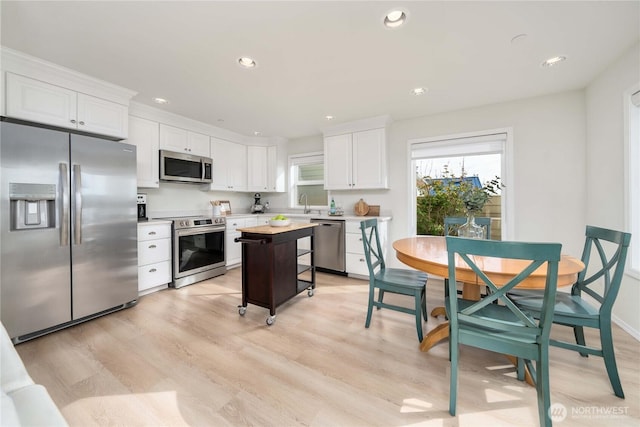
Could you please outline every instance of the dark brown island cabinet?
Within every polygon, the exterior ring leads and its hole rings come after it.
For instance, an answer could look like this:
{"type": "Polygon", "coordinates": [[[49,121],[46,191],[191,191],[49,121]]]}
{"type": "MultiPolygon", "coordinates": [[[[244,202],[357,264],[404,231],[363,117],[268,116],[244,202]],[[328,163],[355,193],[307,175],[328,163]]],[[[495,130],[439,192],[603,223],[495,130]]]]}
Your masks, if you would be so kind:
{"type": "Polygon", "coordinates": [[[276,314],[276,308],[300,293],[306,290],[309,297],[313,296],[315,288],[314,239],[314,228],[318,224],[302,223],[295,223],[287,226],[277,227],[265,225],[240,229],[241,236],[234,241],[242,243],[242,305],[238,307],[240,316],[245,314],[249,303],[269,309],[269,316],[266,320],[267,325],[271,326],[275,322],[276,314]],[[309,248],[300,248],[301,239],[309,237],[310,242],[309,248]],[[300,262],[301,257],[309,253],[310,262],[304,263],[300,262]]]}

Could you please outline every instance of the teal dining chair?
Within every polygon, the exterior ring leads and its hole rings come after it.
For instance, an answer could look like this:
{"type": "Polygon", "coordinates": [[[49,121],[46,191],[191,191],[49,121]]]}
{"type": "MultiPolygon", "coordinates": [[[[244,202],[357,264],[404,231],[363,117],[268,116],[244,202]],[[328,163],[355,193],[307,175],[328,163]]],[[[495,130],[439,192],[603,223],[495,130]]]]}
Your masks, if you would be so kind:
{"type": "Polygon", "coordinates": [[[557,286],[558,268],[562,244],[557,243],[532,243],[470,239],[446,236],[450,295],[445,301],[450,329],[450,415],[456,414],[459,349],[460,344],[514,356],[518,359],[517,367],[518,379],[524,379],[524,365],[528,368],[536,384],[540,426],[552,426],[549,413],[550,401],[549,378],[549,337],[552,321],[554,300],[557,286]],[[519,308],[508,298],[507,293],[525,280],[537,269],[544,266],[547,270],[541,315],[537,319],[527,312],[519,308]],[[505,284],[498,286],[483,272],[481,262],[476,265],[476,257],[492,257],[519,260],[523,260],[521,271],[505,284]],[[468,266],[478,276],[478,282],[487,285],[492,292],[484,298],[474,301],[458,298],[455,291],[456,264],[468,266]]]}
{"type": "MultiPolygon", "coordinates": [[[[610,382],[616,396],[624,399],[624,395],[617,368],[612,337],[611,318],[612,310],[622,281],[631,234],[587,225],[585,234],[586,238],[581,260],[587,266],[578,276],[576,283],[572,286],[571,293],[560,292],[557,294],[552,323],[573,328],[576,343],[572,343],[551,339],[550,345],[577,351],[584,357],[591,355],[603,357],[610,382]],[[600,339],[600,348],[591,347],[586,344],[584,334],[584,327],[599,329],[600,339]],[[591,262],[591,255],[595,255],[599,262],[591,262]],[[583,295],[591,297],[593,304],[587,301],[583,295]]],[[[516,291],[509,295],[519,307],[530,311],[540,316],[543,296],[537,291],[516,291]]]]}
{"type": "Polygon", "coordinates": [[[419,342],[423,340],[422,319],[427,320],[426,303],[426,286],[428,275],[420,271],[391,268],[386,267],[377,226],[377,219],[374,218],[360,222],[365,257],[369,272],[369,289],[368,306],[365,327],[369,328],[371,320],[373,307],[389,309],[414,315],[419,342]],[[414,298],[413,308],[410,308],[383,302],[384,297],[386,292],[410,296],[414,298]],[[379,290],[377,299],[375,299],[375,289],[379,290]]]}

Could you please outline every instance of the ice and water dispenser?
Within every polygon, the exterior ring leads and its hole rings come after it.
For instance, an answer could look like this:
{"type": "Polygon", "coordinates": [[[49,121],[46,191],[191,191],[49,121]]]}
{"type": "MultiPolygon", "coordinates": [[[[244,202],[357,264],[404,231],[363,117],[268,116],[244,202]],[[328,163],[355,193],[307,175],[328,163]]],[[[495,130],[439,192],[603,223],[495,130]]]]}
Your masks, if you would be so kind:
{"type": "Polygon", "coordinates": [[[56,220],[55,210],[56,190],[56,184],[9,183],[10,215],[10,228],[12,231],[29,229],[54,228],[56,220]]]}

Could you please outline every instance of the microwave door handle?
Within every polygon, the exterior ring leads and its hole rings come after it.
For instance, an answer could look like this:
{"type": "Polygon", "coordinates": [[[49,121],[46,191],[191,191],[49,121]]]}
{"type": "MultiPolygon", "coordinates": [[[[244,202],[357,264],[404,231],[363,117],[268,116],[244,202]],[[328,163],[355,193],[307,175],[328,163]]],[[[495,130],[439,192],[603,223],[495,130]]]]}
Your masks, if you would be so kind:
{"type": "Polygon", "coordinates": [[[204,180],[205,178],[205,172],[206,168],[205,166],[205,162],[203,158],[200,159],[201,165],[201,179],[204,180]]]}

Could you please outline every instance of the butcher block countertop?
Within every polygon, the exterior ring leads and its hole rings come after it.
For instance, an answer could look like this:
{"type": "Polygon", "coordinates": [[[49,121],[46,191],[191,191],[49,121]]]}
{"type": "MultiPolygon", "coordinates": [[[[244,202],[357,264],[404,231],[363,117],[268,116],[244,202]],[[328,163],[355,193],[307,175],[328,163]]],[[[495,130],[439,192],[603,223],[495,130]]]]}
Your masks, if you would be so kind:
{"type": "Polygon", "coordinates": [[[251,227],[242,228],[236,229],[239,231],[245,233],[272,235],[316,226],[319,225],[316,223],[292,223],[287,226],[281,226],[277,227],[268,225],[263,225],[251,227]]]}

